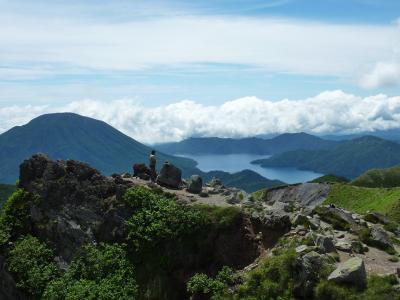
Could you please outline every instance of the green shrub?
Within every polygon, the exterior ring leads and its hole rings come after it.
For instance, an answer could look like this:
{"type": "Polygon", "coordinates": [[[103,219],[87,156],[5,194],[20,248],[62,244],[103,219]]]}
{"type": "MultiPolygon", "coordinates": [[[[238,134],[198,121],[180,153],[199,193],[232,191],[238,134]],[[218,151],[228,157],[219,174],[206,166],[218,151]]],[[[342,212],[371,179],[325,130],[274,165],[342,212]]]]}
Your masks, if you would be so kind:
{"type": "Polygon", "coordinates": [[[315,291],[315,299],[318,300],[356,300],[357,291],[348,287],[339,285],[335,283],[324,280],[323,280],[316,286],[315,291]]]}
{"type": "Polygon", "coordinates": [[[398,283],[396,276],[394,274],[392,275],[384,276],[380,276],[374,275],[369,278],[367,284],[367,289],[359,299],[362,300],[374,300],[383,298],[386,300],[399,300],[400,296],[398,292],[393,286],[398,283]]]}
{"type": "Polygon", "coordinates": [[[21,189],[18,189],[9,197],[4,206],[0,214],[0,245],[6,244],[10,239],[14,239],[21,235],[26,234],[29,228],[30,213],[29,206],[30,202],[38,203],[39,199],[38,197],[21,189]]]}
{"type": "Polygon", "coordinates": [[[199,211],[183,205],[179,204],[174,200],[155,193],[143,187],[136,187],[129,190],[124,196],[124,200],[135,209],[134,213],[126,222],[128,229],[128,238],[132,243],[137,252],[150,247],[154,248],[163,241],[173,241],[184,237],[191,234],[204,224],[204,219],[199,211]]]}
{"type": "Polygon", "coordinates": [[[7,260],[8,268],[15,276],[17,282],[17,286],[19,287],[29,294],[36,298],[39,298],[46,286],[48,282],[55,278],[58,274],[57,266],[54,261],[54,256],[52,251],[45,244],[40,242],[37,238],[30,236],[26,236],[16,242],[14,246],[10,251],[7,260]]]}
{"type": "Polygon", "coordinates": [[[236,279],[234,271],[230,267],[224,266],[216,276],[214,279],[202,273],[198,273],[193,276],[187,283],[187,291],[192,295],[204,295],[208,296],[212,298],[219,298],[226,294],[228,286],[233,285],[236,279]]]}
{"type": "Polygon", "coordinates": [[[270,257],[256,269],[250,272],[244,283],[238,287],[237,294],[234,299],[268,299],[275,300],[273,299],[285,300],[294,299],[293,293],[294,287],[294,279],[297,266],[296,262],[297,254],[292,250],[287,250],[287,251],[278,256],[270,257]]]}
{"type": "Polygon", "coordinates": [[[206,219],[207,223],[213,224],[220,228],[226,228],[232,225],[237,219],[240,215],[241,211],[236,207],[222,207],[206,205],[195,205],[193,208],[199,210],[203,217],[206,219]]]}
{"type": "Polygon", "coordinates": [[[105,299],[137,299],[138,295],[138,287],[136,281],[133,267],[128,259],[124,247],[119,245],[112,245],[102,244],[98,247],[91,245],[85,246],[79,254],[75,257],[66,273],[61,277],[50,282],[45,291],[43,297],[45,299],[105,299]]]}

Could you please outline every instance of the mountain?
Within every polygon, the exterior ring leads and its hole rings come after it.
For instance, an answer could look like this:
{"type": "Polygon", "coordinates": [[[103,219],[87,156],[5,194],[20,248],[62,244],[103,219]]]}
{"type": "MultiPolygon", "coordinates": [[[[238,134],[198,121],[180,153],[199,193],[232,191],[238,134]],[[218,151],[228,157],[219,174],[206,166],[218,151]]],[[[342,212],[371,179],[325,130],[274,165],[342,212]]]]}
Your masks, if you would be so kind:
{"type": "Polygon", "coordinates": [[[155,148],[166,153],[173,154],[237,154],[241,153],[263,155],[269,155],[299,149],[326,149],[337,145],[340,142],[325,140],[315,136],[304,133],[285,133],[270,139],[264,139],[255,137],[238,139],[210,137],[204,138],[190,138],[179,142],[154,145],[155,148]]]}
{"type": "Polygon", "coordinates": [[[385,187],[383,188],[400,187],[400,166],[396,166],[391,168],[381,169],[375,169],[369,170],[364,173],[358,177],[353,181],[352,180],[352,185],[367,187],[385,187]]]}
{"type": "Polygon", "coordinates": [[[269,188],[283,185],[287,184],[279,180],[271,180],[266,178],[251,170],[244,170],[239,172],[231,174],[227,172],[219,171],[212,171],[202,174],[203,179],[207,181],[214,177],[218,178],[222,181],[225,186],[230,187],[236,187],[244,190],[249,193],[257,191],[264,188],[269,188]]]}
{"type": "Polygon", "coordinates": [[[355,134],[340,135],[336,134],[326,135],[321,135],[320,137],[324,139],[329,140],[340,141],[349,140],[365,136],[373,136],[388,140],[399,142],[400,142],[400,128],[394,128],[396,129],[381,130],[368,132],[364,132],[355,134]]]}
{"type": "Polygon", "coordinates": [[[373,168],[385,168],[400,164],[400,144],[394,142],[371,136],[366,136],[341,143],[335,147],[330,149],[318,150],[301,150],[291,151],[275,155],[270,158],[253,161],[252,163],[259,164],[264,167],[295,167],[300,169],[311,170],[322,173],[329,174],[333,174],[350,178],[354,178],[366,171],[373,168]]]}
{"type": "MultiPolygon", "coordinates": [[[[122,133],[106,123],[101,121],[71,113],[56,113],[43,115],[31,120],[28,124],[15,127],[0,135],[0,183],[14,183],[18,176],[19,164],[34,153],[41,152],[54,159],[73,159],[86,162],[94,166],[106,175],[116,172],[132,171],[132,164],[138,162],[147,162],[149,153],[151,149],[122,133]]],[[[163,153],[158,153],[159,166],[166,159],[183,169],[186,173],[195,168],[196,164],[192,159],[174,157],[163,153]]]]}

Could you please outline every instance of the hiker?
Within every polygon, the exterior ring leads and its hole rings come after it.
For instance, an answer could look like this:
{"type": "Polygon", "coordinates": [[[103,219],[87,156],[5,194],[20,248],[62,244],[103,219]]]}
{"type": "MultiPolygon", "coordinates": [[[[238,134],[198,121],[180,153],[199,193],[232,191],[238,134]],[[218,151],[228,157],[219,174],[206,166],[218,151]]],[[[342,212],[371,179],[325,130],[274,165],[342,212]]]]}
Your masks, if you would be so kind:
{"type": "Polygon", "coordinates": [[[156,178],[157,174],[156,173],[156,161],[155,150],[152,150],[150,155],[149,158],[150,176],[151,181],[154,182],[156,178]]]}

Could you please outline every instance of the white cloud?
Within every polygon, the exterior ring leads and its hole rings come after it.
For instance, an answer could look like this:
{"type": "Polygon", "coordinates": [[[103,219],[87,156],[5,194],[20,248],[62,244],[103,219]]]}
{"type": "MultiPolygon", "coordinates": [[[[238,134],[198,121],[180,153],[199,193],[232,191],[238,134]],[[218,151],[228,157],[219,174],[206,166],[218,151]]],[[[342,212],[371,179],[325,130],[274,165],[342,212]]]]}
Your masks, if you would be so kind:
{"type": "Polygon", "coordinates": [[[377,25],[344,25],[286,19],[225,16],[167,16],[156,18],[142,18],[119,21],[93,18],[84,19],[56,18],[41,16],[10,14],[2,15],[0,11],[0,45],[0,57],[3,65],[49,65],[62,72],[64,68],[75,68],[119,71],[140,69],[161,66],[173,66],[197,63],[218,63],[250,65],[260,67],[272,72],[286,72],[310,75],[324,75],[344,77],[353,77],[361,69],[372,62],[389,60],[399,40],[398,30],[395,24],[383,26],[377,25]]]}
{"type": "Polygon", "coordinates": [[[50,112],[74,112],[87,116],[103,120],[132,137],[142,142],[149,143],[156,143],[179,140],[192,136],[244,137],[267,133],[278,133],[306,131],[312,133],[331,133],[335,132],[348,133],[386,129],[399,127],[400,121],[400,96],[391,97],[381,94],[363,98],[337,90],[324,92],[314,97],[301,100],[291,100],[285,99],[278,101],[261,100],[255,97],[246,97],[226,102],[218,106],[208,106],[187,100],[164,106],[149,108],[130,100],[117,100],[109,102],[104,102],[93,100],[83,100],[56,107],[42,106],[6,107],[0,109],[0,132],[4,131],[15,125],[22,125],[35,116],[50,112]]]}
{"type": "Polygon", "coordinates": [[[368,89],[372,89],[390,86],[395,86],[400,84],[400,63],[386,63],[378,62],[374,67],[371,72],[364,75],[361,79],[361,86],[368,89]]]}

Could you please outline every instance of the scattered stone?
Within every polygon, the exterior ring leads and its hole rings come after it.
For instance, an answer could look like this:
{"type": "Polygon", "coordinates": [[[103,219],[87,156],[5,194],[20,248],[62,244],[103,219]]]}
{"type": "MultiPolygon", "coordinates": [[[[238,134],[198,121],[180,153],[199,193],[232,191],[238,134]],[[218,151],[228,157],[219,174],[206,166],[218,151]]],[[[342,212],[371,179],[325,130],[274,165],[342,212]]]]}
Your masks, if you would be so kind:
{"type": "Polygon", "coordinates": [[[364,218],[366,221],[377,224],[378,223],[382,224],[386,224],[390,223],[390,222],[389,218],[382,214],[377,212],[370,212],[366,214],[364,218]]]}
{"type": "Polygon", "coordinates": [[[199,193],[199,196],[204,198],[209,197],[209,195],[207,191],[203,190],[199,193]]]}
{"type": "Polygon", "coordinates": [[[137,177],[143,180],[149,180],[150,178],[151,171],[150,170],[145,164],[141,163],[139,164],[134,164],[133,167],[133,176],[136,177],[137,177]]]}
{"type": "Polygon", "coordinates": [[[351,252],[352,248],[352,246],[349,242],[345,241],[339,241],[335,244],[335,248],[338,250],[346,252],[351,252]]]}
{"type": "Polygon", "coordinates": [[[343,209],[331,206],[321,206],[316,208],[315,207],[314,212],[320,216],[322,220],[332,225],[334,229],[341,230],[347,230],[351,229],[352,226],[356,224],[355,220],[353,218],[351,213],[343,209]]]}
{"type": "Polygon", "coordinates": [[[182,180],[181,175],[182,175],[182,171],[178,168],[172,164],[168,162],[165,162],[160,171],[160,173],[157,178],[157,182],[159,185],[171,188],[178,189],[180,186],[182,180]]]}
{"type": "Polygon", "coordinates": [[[311,249],[309,246],[305,245],[301,245],[297,247],[296,247],[295,251],[297,252],[295,253],[301,254],[306,253],[312,250],[311,249]]]}
{"type": "Polygon", "coordinates": [[[336,250],[335,246],[333,242],[333,238],[329,236],[321,235],[317,235],[316,238],[316,244],[319,249],[325,253],[335,252],[336,250]]]}
{"type": "Polygon", "coordinates": [[[370,232],[369,242],[373,245],[374,245],[382,249],[394,248],[393,247],[393,245],[387,232],[383,229],[377,226],[372,226],[370,232]]]}
{"type": "Polygon", "coordinates": [[[202,184],[203,186],[202,178],[198,175],[192,175],[188,181],[187,184],[187,191],[191,193],[197,194],[201,192],[202,190],[202,184]]]}
{"type": "Polygon", "coordinates": [[[366,285],[366,272],[364,263],[362,259],[358,257],[354,257],[344,262],[339,264],[337,268],[329,275],[328,280],[333,281],[339,283],[346,283],[351,284],[360,288],[364,288],[366,285]]]}
{"type": "Polygon", "coordinates": [[[213,188],[217,187],[219,188],[224,187],[222,181],[219,179],[215,177],[213,177],[209,183],[207,185],[211,187],[215,187],[213,188]]]}
{"type": "Polygon", "coordinates": [[[368,247],[361,242],[359,241],[351,241],[351,248],[352,252],[360,254],[362,254],[368,251],[369,250],[368,247]]]}

